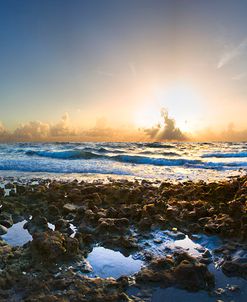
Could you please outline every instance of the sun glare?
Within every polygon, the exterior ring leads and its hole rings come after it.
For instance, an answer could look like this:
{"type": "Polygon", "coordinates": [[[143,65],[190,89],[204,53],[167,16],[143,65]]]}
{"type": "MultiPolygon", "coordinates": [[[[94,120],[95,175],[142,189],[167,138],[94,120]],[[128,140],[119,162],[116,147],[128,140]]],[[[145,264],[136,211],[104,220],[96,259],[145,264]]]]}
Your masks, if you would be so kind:
{"type": "Polygon", "coordinates": [[[155,125],[163,121],[162,120],[161,115],[160,108],[155,108],[152,104],[148,104],[144,106],[143,106],[136,111],[134,117],[134,123],[138,126],[136,127],[145,128],[151,127],[155,125]]]}
{"type": "Polygon", "coordinates": [[[175,84],[165,89],[159,89],[156,91],[154,99],[150,99],[149,101],[140,103],[135,111],[134,116],[134,123],[139,127],[147,128],[154,126],[158,124],[163,124],[163,120],[161,114],[162,108],[166,109],[169,113],[169,117],[175,119],[176,125],[184,131],[191,131],[195,130],[196,126],[196,120],[202,110],[201,105],[200,107],[201,99],[200,94],[194,89],[189,86],[184,85],[180,84],[175,84]]]}

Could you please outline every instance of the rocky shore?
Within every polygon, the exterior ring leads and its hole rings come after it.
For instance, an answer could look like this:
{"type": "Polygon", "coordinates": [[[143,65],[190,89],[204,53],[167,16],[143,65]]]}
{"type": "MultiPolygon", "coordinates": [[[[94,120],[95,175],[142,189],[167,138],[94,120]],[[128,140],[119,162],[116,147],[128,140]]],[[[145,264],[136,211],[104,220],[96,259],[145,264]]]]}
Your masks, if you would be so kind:
{"type": "Polygon", "coordinates": [[[247,279],[247,177],[238,177],[226,181],[209,183],[188,181],[179,183],[163,182],[158,184],[146,181],[134,181],[122,180],[105,183],[100,181],[89,182],[44,180],[23,184],[15,181],[5,182],[0,191],[0,266],[0,301],[151,301],[151,297],[143,297],[142,290],[148,288],[164,288],[173,287],[195,292],[202,290],[216,296],[215,300],[224,300],[216,287],[214,273],[208,268],[212,264],[219,267],[225,275],[247,279]],[[131,256],[142,261],[142,268],[133,275],[123,275],[118,278],[103,278],[92,275],[93,270],[87,258],[96,245],[120,252],[126,257],[131,256]],[[195,248],[196,253],[192,253],[189,247],[168,246],[165,238],[175,243],[185,239],[195,241],[201,236],[220,239],[221,244],[210,249],[202,245],[195,248]],[[21,244],[12,244],[7,240],[10,229],[21,222],[31,239],[21,244]],[[130,289],[134,287],[139,290],[138,295],[130,294],[130,289]]]}

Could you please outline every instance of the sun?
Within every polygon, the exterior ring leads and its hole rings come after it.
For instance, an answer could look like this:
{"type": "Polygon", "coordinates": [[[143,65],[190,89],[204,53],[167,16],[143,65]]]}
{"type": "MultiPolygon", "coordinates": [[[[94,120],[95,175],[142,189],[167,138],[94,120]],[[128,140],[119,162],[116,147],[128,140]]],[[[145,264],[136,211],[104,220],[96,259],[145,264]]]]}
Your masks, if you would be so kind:
{"type": "Polygon", "coordinates": [[[181,130],[186,131],[192,132],[196,130],[198,122],[203,114],[203,106],[204,100],[200,91],[195,87],[191,85],[180,82],[170,86],[164,90],[161,89],[158,95],[159,102],[160,106],[166,108],[168,112],[170,117],[174,118],[176,122],[176,126],[178,126],[181,130]]]}
{"type": "Polygon", "coordinates": [[[154,94],[154,98],[143,102],[139,102],[137,107],[134,113],[133,119],[136,126],[142,128],[149,128],[154,126],[158,124],[163,124],[164,122],[161,113],[162,108],[167,110],[170,117],[174,119],[177,127],[184,131],[188,131],[190,132],[195,130],[198,119],[203,113],[201,107],[202,99],[200,95],[196,89],[188,85],[177,83],[165,88],[159,88],[154,94]]]}

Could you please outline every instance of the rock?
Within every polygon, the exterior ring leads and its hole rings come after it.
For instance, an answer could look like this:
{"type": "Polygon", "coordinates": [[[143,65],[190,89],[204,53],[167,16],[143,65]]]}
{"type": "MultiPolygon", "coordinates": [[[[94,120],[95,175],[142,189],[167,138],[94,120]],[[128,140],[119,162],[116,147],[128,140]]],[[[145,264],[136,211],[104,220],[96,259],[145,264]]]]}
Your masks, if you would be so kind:
{"type": "Polygon", "coordinates": [[[10,183],[6,183],[8,184],[5,184],[5,189],[11,189],[15,188],[14,184],[10,183]]]}
{"type": "Polygon", "coordinates": [[[28,233],[33,234],[37,232],[43,232],[49,230],[48,223],[46,218],[42,216],[37,216],[35,215],[31,220],[25,223],[24,228],[25,228],[30,232],[28,233]]]}
{"type": "Polygon", "coordinates": [[[73,257],[77,255],[79,251],[79,244],[78,240],[74,238],[70,238],[64,235],[57,231],[49,231],[41,233],[34,233],[33,237],[33,241],[31,243],[31,248],[35,255],[42,259],[46,262],[56,261],[64,257],[73,257]]]}
{"type": "Polygon", "coordinates": [[[63,207],[63,210],[68,213],[72,212],[76,212],[78,208],[78,206],[70,203],[66,203],[63,207]]]}
{"type": "Polygon", "coordinates": [[[6,228],[10,228],[13,224],[12,215],[4,212],[0,214],[0,224],[6,227],[6,228]]]}
{"type": "Polygon", "coordinates": [[[96,229],[95,231],[98,233],[102,233],[103,234],[106,232],[117,233],[121,233],[125,231],[129,226],[129,220],[126,218],[100,218],[98,222],[99,224],[96,229]]]}
{"type": "Polygon", "coordinates": [[[227,275],[228,276],[239,276],[247,279],[247,258],[237,258],[239,259],[232,260],[228,260],[223,263],[222,268],[223,273],[227,275]]]}
{"type": "Polygon", "coordinates": [[[1,225],[0,226],[0,236],[5,234],[9,231],[8,230],[5,226],[1,225]]]}
{"type": "Polygon", "coordinates": [[[77,263],[76,264],[77,268],[82,272],[85,273],[89,273],[93,271],[93,269],[89,262],[85,259],[83,259],[83,260],[77,263]]]}
{"type": "Polygon", "coordinates": [[[136,279],[138,283],[154,282],[163,287],[174,286],[191,291],[195,291],[203,289],[210,289],[214,287],[214,276],[210,273],[205,265],[200,263],[195,259],[185,253],[176,253],[171,257],[161,258],[152,260],[148,266],[144,268],[136,275],[136,279]]]}
{"type": "Polygon", "coordinates": [[[197,263],[192,263],[187,260],[183,260],[175,269],[174,271],[174,275],[176,279],[176,282],[180,288],[183,288],[192,291],[196,291],[200,289],[208,289],[213,287],[214,285],[214,278],[212,274],[208,271],[206,265],[201,264],[197,263]]]}
{"type": "Polygon", "coordinates": [[[164,232],[166,234],[170,237],[175,240],[181,240],[186,238],[185,234],[176,230],[177,231],[170,231],[168,230],[164,232]]]}
{"type": "Polygon", "coordinates": [[[239,291],[240,289],[241,288],[237,285],[227,285],[227,289],[232,292],[239,291]]]}
{"type": "Polygon", "coordinates": [[[57,206],[53,205],[52,205],[48,207],[48,216],[52,219],[56,218],[56,217],[60,216],[60,211],[57,206]]]}
{"type": "Polygon", "coordinates": [[[69,235],[71,235],[73,232],[70,227],[70,225],[69,221],[68,221],[64,219],[59,219],[55,224],[55,230],[61,232],[61,233],[65,233],[69,235]]]}
{"type": "Polygon", "coordinates": [[[150,217],[144,217],[139,221],[138,225],[141,230],[146,230],[150,229],[151,226],[153,222],[151,218],[150,220],[150,217]]]}
{"type": "Polygon", "coordinates": [[[22,185],[18,185],[17,183],[16,188],[17,195],[18,193],[19,195],[25,193],[26,189],[26,187],[22,185]]]}

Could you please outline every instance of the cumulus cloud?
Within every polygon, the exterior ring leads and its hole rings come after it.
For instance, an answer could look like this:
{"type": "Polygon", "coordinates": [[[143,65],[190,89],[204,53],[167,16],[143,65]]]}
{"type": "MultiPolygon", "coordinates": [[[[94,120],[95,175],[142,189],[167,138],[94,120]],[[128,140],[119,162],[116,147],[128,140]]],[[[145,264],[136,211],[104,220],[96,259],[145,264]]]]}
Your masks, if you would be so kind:
{"type": "Polygon", "coordinates": [[[0,124],[0,138],[2,137],[6,137],[10,134],[9,133],[8,131],[2,123],[1,121],[0,124]]]}
{"type": "Polygon", "coordinates": [[[0,133],[4,133],[6,130],[3,124],[2,123],[1,121],[0,124],[0,133]]]}
{"type": "Polygon", "coordinates": [[[50,132],[50,125],[39,121],[32,121],[25,124],[21,124],[14,132],[12,135],[12,137],[19,139],[28,139],[26,140],[35,139],[44,139],[48,137],[50,132]]]}
{"type": "Polygon", "coordinates": [[[76,134],[76,131],[71,127],[70,122],[69,114],[66,112],[62,117],[61,119],[57,124],[53,125],[50,126],[50,136],[55,137],[68,136],[72,136],[76,134]]]}
{"type": "Polygon", "coordinates": [[[240,42],[238,45],[224,52],[221,56],[217,65],[218,70],[219,69],[223,67],[225,65],[229,63],[234,59],[238,57],[244,53],[246,51],[247,47],[247,38],[246,38],[240,42]]]}
{"type": "Polygon", "coordinates": [[[11,133],[5,128],[0,121],[0,140],[13,141],[19,141],[28,140],[26,141],[35,140],[46,140],[64,138],[70,137],[76,135],[76,130],[71,127],[70,120],[68,113],[65,113],[58,122],[54,124],[50,123],[46,123],[39,121],[32,121],[20,125],[11,133]]]}
{"type": "Polygon", "coordinates": [[[168,113],[166,110],[162,109],[161,113],[163,120],[163,125],[158,124],[154,127],[147,129],[144,130],[147,135],[152,139],[159,140],[167,140],[178,141],[182,141],[187,139],[187,136],[177,127],[176,126],[175,120],[169,117],[168,113]]]}

